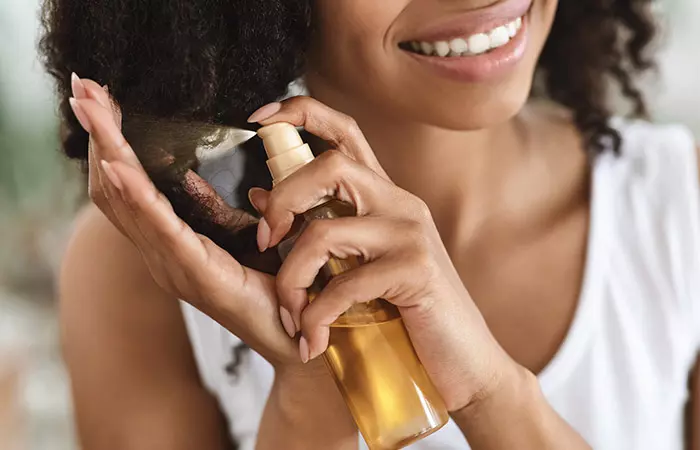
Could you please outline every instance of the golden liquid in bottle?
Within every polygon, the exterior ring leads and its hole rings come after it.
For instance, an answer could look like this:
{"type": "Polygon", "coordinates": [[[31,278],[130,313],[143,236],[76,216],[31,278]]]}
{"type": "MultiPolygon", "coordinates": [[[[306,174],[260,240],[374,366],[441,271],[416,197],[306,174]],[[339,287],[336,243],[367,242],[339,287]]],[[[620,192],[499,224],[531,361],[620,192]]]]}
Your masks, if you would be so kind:
{"type": "MultiPolygon", "coordinates": [[[[355,305],[346,312],[331,326],[329,347],[323,356],[347,404],[352,415],[370,450],[393,450],[402,448],[435,432],[448,422],[449,416],[443,401],[422,366],[414,350],[398,310],[395,306],[380,298],[369,302],[355,305]]],[[[335,218],[342,207],[332,201],[315,208],[298,218],[294,233],[280,245],[280,253],[283,258],[288,254],[296,238],[310,220],[335,218]]],[[[352,257],[344,260],[331,258],[318,275],[312,286],[308,289],[310,302],[314,300],[316,296],[334,276],[359,266],[357,258],[352,257]]]]}
{"type": "Polygon", "coordinates": [[[324,355],[325,360],[332,372],[358,426],[371,450],[389,450],[402,448],[438,430],[447,422],[448,418],[443,402],[418,360],[400,316],[383,322],[360,325],[338,324],[331,327],[329,348],[324,355]]]}

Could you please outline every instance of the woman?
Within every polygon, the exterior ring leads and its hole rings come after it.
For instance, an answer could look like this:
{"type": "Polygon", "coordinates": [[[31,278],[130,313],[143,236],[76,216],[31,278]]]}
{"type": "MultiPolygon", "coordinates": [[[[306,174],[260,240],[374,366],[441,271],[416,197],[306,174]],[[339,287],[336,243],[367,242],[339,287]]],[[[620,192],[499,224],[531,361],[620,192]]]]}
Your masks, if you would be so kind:
{"type": "Polygon", "coordinates": [[[88,162],[92,205],[82,213],[63,265],[60,287],[65,353],[72,379],[80,437],[86,448],[152,449],[226,448],[234,440],[263,449],[357,448],[357,432],[318,357],[327,346],[328,324],[352,303],[382,297],[398,306],[420,359],[449,408],[455,422],[412,447],[449,449],[470,448],[543,448],[678,449],[700,445],[700,393],[693,372],[700,346],[700,202],[695,145],[684,129],[613,119],[607,102],[609,82],[615,80],[639,117],[646,106],[633,78],[652,64],[645,52],[655,32],[648,1],[557,2],[553,0],[451,1],[177,1],[173,2],[49,0],[45,4],[47,32],[42,44],[49,68],[58,81],[68,155],[88,162]],[[238,172],[245,163],[244,178],[221,184],[222,161],[197,163],[194,148],[209,126],[188,123],[243,125],[251,112],[250,123],[292,122],[328,143],[333,148],[273,189],[247,188],[268,183],[254,150],[231,165],[238,172]],[[330,193],[357,206],[358,217],[324,222],[307,230],[275,278],[238,263],[261,267],[266,263],[247,247],[252,228],[260,251],[274,247],[289,229],[292,217],[330,193]],[[328,255],[362,255],[370,262],[330,284],[310,307],[303,291],[328,255]],[[223,191],[235,189],[238,206],[246,195],[262,217],[258,223],[247,214],[227,207],[193,168],[223,191]],[[272,103],[299,77],[312,96],[272,103]],[[235,335],[255,351],[231,366],[235,335]],[[191,304],[181,311],[176,298],[191,304]]]}

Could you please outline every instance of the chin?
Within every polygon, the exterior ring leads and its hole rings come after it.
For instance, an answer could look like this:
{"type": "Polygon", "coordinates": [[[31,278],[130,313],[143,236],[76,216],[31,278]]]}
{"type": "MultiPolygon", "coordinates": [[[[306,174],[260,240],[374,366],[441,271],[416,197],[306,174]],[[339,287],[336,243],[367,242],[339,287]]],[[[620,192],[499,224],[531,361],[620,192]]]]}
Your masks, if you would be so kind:
{"type": "Polygon", "coordinates": [[[446,129],[465,131],[474,131],[486,129],[496,126],[508,121],[517,115],[524,107],[529,96],[529,89],[522,89],[518,92],[506,95],[502,92],[484,93],[480,95],[454,99],[444,102],[440,105],[434,105],[432,113],[422,118],[422,122],[446,129]]]}

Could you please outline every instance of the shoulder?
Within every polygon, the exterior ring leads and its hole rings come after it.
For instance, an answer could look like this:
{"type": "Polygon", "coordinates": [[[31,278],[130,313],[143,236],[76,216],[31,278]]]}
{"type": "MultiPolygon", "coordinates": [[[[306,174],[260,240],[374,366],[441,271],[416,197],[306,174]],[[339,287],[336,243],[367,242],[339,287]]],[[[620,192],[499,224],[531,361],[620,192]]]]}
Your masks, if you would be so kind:
{"type": "Polygon", "coordinates": [[[58,288],[60,317],[64,331],[64,344],[70,364],[73,349],[79,353],[95,351],[90,345],[122,345],[130,341],[152,337],[154,329],[159,329],[165,334],[171,332],[182,347],[187,348],[186,334],[178,301],[160,289],[153,279],[135,246],[115,228],[107,218],[94,205],[84,207],[78,215],[72,236],[62,262],[58,288]],[[93,339],[85,340],[88,335],[93,339]]]}
{"type": "MultiPolygon", "coordinates": [[[[111,298],[161,297],[165,295],[159,288],[151,276],[136,247],[124,236],[116,228],[95,205],[90,204],[82,209],[77,216],[72,234],[62,261],[59,282],[60,307],[62,312],[76,307],[80,310],[98,308],[116,308],[119,306],[109,304],[111,298]]],[[[123,299],[119,304],[130,303],[123,299]]]]}
{"type": "Polygon", "coordinates": [[[82,208],[76,219],[72,235],[65,253],[60,275],[61,287],[75,287],[72,285],[99,284],[122,280],[148,282],[147,270],[141,259],[137,250],[126,237],[122,235],[96,206],[89,204],[82,208]]]}
{"type": "Polygon", "coordinates": [[[179,302],[161,289],[152,278],[136,247],[112,225],[96,206],[90,205],[83,208],[76,219],[74,230],[62,262],[58,288],[61,320],[65,328],[66,345],[86,347],[80,338],[85,333],[112,341],[124,341],[129,337],[147,337],[155,328],[183,335],[184,328],[179,302]],[[121,335],[128,330],[132,332],[121,335]]]}
{"type": "Polygon", "coordinates": [[[73,235],[65,255],[60,276],[59,289],[63,353],[72,380],[76,419],[81,440],[90,448],[111,448],[116,440],[122,448],[150,448],[148,443],[159,442],[172,449],[193,448],[193,442],[202,442],[202,448],[225,448],[221,440],[224,435],[218,407],[201,383],[178,301],[162,291],[151,277],[136,248],[109,221],[95,206],[83,208],[77,219],[73,235]],[[148,442],[141,440],[145,429],[150,438],[148,442]]]}

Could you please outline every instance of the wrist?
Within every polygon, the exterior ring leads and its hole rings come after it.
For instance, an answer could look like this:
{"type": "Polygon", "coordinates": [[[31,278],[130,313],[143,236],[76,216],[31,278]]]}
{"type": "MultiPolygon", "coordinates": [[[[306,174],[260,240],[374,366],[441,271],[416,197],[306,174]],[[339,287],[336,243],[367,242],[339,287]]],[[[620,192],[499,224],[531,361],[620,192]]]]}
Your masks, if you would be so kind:
{"type": "Polygon", "coordinates": [[[541,391],[536,376],[523,367],[513,362],[511,366],[507,368],[501,376],[494,380],[491,384],[475,394],[467,405],[458,410],[451,412],[454,421],[467,433],[469,429],[476,428],[494,419],[502,422],[505,418],[517,413],[527,414],[527,409],[537,408],[542,398],[541,391]]]}
{"type": "Polygon", "coordinates": [[[311,360],[307,365],[291,366],[276,369],[274,383],[271,398],[275,403],[280,412],[286,416],[290,421],[308,422],[311,416],[318,416],[317,420],[322,420],[326,418],[330,418],[329,413],[333,411],[332,417],[335,421],[340,417],[345,417],[352,423],[348,409],[334,381],[321,359],[311,360]]]}
{"type": "Polygon", "coordinates": [[[327,369],[324,364],[320,359],[310,361],[306,366],[301,364],[290,366],[276,367],[273,389],[276,390],[282,404],[285,408],[298,409],[301,404],[308,404],[330,398],[335,400],[335,397],[340,395],[327,369]]]}
{"type": "Polygon", "coordinates": [[[289,366],[276,368],[275,380],[266,407],[261,424],[258,440],[258,449],[324,449],[331,448],[343,450],[357,448],[358,431],[340,394],[322,361],[314,360],[303,366],[289,366]]]}
{"type": "Polygon", "coordinates": [[[485,393],[460,410],[453,413],[453,418],[464,434],[473,449],[499,448],[540,449],[545,448],[590,449],[582,437],[561,418],[548,403],[542,393],[535,375],[514,362],[508,376],[502,378],[494,390],[485,393]]]}

